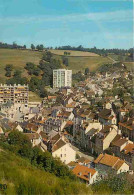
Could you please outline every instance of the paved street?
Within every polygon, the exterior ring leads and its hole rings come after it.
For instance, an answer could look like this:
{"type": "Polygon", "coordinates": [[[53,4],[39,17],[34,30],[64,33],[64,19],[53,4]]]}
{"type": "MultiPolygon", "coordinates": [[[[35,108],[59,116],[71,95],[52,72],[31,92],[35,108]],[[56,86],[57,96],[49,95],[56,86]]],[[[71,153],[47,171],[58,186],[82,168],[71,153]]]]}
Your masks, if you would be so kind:
{"type": "Polygon", "coordinates": [[[72,144],[72,148],[76,151],[76,153],[82,157],[84,157],[92,161],[94,160],[94,157],[93,157],[89,155],[85,153],[87,152],[84,152],[80,151],[80,149],[73,145],[72,144]]]}

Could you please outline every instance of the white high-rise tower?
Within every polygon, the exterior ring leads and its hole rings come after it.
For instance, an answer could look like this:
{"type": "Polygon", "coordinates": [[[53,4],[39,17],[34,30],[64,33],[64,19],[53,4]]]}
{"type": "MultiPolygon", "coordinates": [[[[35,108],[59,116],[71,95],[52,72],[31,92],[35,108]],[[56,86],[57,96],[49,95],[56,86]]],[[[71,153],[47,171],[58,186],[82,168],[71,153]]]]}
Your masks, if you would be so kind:
{"type": "Polygon", "coordinates": [[[70,87],[72,86],[72,70],[60,69],[56,69],[54,70],[53,71],[53,88],[70,87]]]}

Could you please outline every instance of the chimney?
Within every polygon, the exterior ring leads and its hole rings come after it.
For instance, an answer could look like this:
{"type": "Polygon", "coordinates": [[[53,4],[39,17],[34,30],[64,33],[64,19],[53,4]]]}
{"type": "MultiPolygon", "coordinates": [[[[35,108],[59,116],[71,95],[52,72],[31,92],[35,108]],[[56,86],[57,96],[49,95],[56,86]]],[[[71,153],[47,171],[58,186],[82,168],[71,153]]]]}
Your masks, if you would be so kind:
{"type": "Polygon", "coordinates": [[[82,173],[81,172],[78,173],[81,177],[82,173]]]}
{"type": "Polygon", "coordinates": [[[134,119],[132,122],[132,126],[134,127],[134,119]]]}
{"type": "Polygon", "coordinates": [[[121,135],[121,130],[118,129],[118,134],[121,135]]]}
{"type": "Polygon", "coordinates": [[[91,173],[89,173],[88,175],[89,181],[91,178],[91,173]]]}
{"type": "Polygon", "coordinates": [[[83,120],[81,120],[81,126],[83,124],[83,120]]]}

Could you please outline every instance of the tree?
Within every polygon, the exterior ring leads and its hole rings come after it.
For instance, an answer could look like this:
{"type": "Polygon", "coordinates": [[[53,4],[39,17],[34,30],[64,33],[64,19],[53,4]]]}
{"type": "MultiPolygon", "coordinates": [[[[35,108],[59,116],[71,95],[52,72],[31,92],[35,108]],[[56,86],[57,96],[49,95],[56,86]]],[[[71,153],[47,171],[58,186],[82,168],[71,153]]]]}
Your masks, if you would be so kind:
{"type": "Polygon", "coordinates": [[[35,50],[35,47],[32,43],[31,45],[31,49],[34,50],[35,50]]]}
{"type": "Polygon", "coordinates": [[[67,67],[69,65],[68,60],[68,58],[67,57],[63,57],[63,65],[64,63],[67,67]]]}
{"type": "Polygon", "coordinates": [[[48,62],[50,62],[52,57],[52,53],[50,51],[46,51],[43,56],[42,59],[48,62]]]}
{"type": "Polygon", "coordinates": [[[68,52],[64,51],[64,55],[67,55],[67,53],[68,52]]]}
{"type": "Polygon", "coordinates": [[[42,85],[40,87],[39,93],[40,97],[42,97],[43,98],[48,96],[48,94],[44,87],[46,86],[42,85]]]}
{"type": "Polygon", "coordinates": [[[93,184],[92,187],[93,192],[96,193],[98,190],[100,193],[101,194],[106,194],[106,192],[109,194],[134,194],[130,192],[132,191],[130,190],[132,190],[130,182],[128,182],[126,175],[126,173],[121,173],[117,175],[115,175],[115,174],[111,172],[107,177],[93,184]]]}
{"type": "Polygon", "coordinates": [[[16,77],[21,78],[21,72],[22,74],[21,70],[15,70],[14,75],[12,76],[16,77]]]}
{"type": "Polygon", "coordinates": [[[39,76],[40,74],[40,69],[37,67],[35,67],[33,71],[33,73],[35,76],[39,76]]]}
{"type": "Polygon", "coordinates": [[[13,48],[16,49],[17,47],[17,45],[15,41],[13,43],[13,48]]]}
{"type": "Polygon", "coordinates": [[[5,74],[6,77],[11,77],[11,73],[13,69],[13,65],[11,64],[7,64],[5,68],[6,73],[5,74]]]}
{"type": "Polygon", "coordinates": [[[89,68],[85,68],[85,75],[88,75],[89,73],[89,68]]]}
{"type": "Polygon", "coordinates": [[[40,82],[41,82],[38,78],[34,77],[31,77],[29,84],[29,89],[34,92],[38,91],[39,88],[40,90],[40,82]]]}
{"type": "Polygon", "coordinates": [[[13,69],[13,65],[11,64],[7,64],[5,68],[6,71],[12,71],[13,69]]]}
{"type": "Polygon", "coordinates": [[[30,141],[27,136],[20,132],[16,130],[12,131],[11,131],[8,136],[9,144],[14,145],[18,145],[20,147],[24,147],[22,146],[26,145],[30,147],[32,146],[30,141]]]}
{"type": "Polygon", "coordinates": [[[42,43],[40,46],[40,50],[42,50],[43,52],[44,47],[42,43]]]}
{"type": "Polygon", "coordinates": [[[7,71],[5,74],[6,77],[11,77],[11,71],[7,71]]]}
{"type": "Polygon", "coordinates": [[[42,43],[41,45],[37,45],[36,48],[38,50],[39,50],[43,51],[44,47],[42,43]]]}
{"type": "Polygon", "coordinates": [[[24,45],[23,48],[26,49],[26,45],[24,45]]]}
{"type": "Polygon", "coordinates": [[[25,68],[25,69],[29,71],[27,72],[31,75],[32,75],[35,69],[36,65],[35,64],[31,62],[27,62],[25,68]]]}

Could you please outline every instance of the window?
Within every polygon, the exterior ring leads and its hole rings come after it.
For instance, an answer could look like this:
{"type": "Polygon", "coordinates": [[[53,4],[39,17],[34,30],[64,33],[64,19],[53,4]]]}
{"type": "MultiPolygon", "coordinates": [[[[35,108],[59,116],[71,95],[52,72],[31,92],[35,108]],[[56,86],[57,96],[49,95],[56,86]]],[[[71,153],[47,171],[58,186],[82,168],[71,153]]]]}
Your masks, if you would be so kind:
{"type": "Polygon", "coordinates": [[[62,153],[61,156],[62,158],[62,153]]]}
{"type": "Polygon", "coordinates": [[[66,154],[63,155],[66,157],[66,154]]]}

